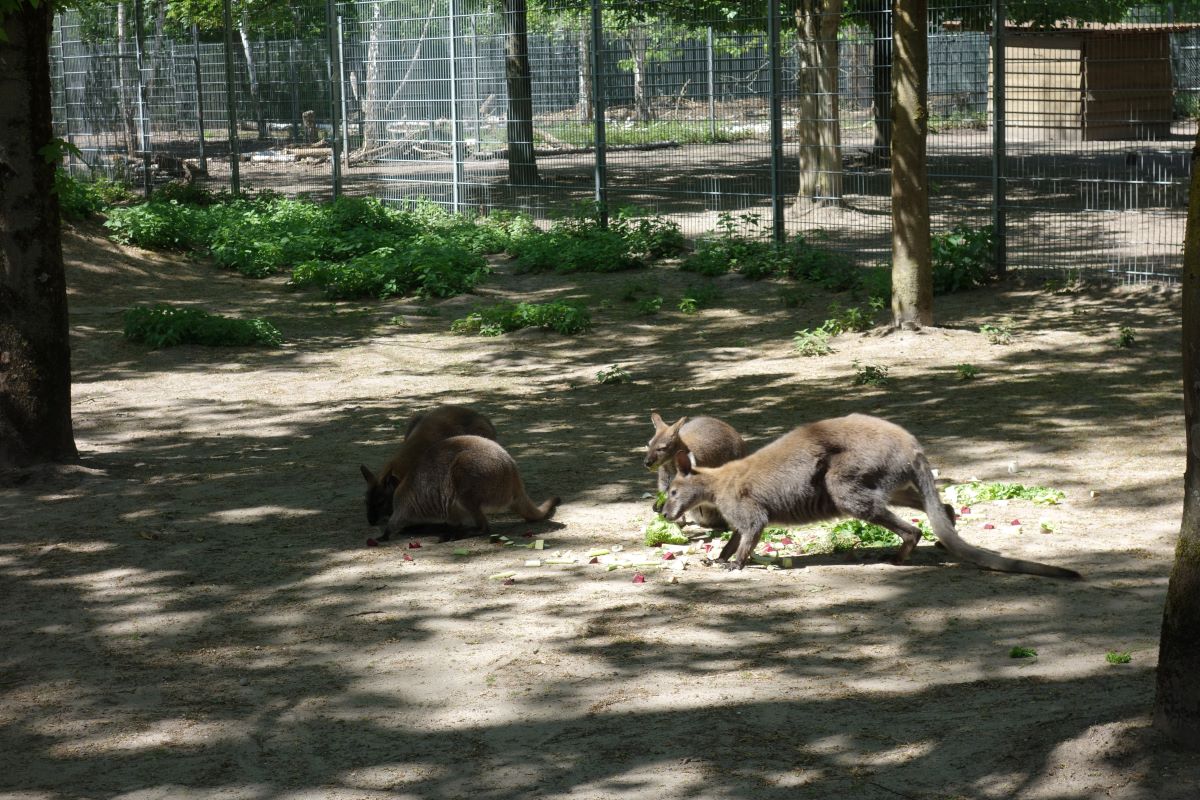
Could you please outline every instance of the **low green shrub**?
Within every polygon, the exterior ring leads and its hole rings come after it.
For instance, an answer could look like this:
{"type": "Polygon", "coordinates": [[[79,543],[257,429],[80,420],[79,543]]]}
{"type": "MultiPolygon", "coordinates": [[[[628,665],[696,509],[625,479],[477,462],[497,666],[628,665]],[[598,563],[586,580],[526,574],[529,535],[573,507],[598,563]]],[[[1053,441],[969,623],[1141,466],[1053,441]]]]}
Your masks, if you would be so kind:
{"type": "Polygon", "coordinates": [[[331,299],[366,297],[382,298],[399,295],[415,294],[420,297],[451,297],[471,290],[489,274],[490,269],[485,259],[458,246],[435,238],[415,240],[399,246],[387,246],[340,261],[312,260],[299,264],[292,272],[291,284],[296,287],[318,287],[331,299]]]}
{"type": "Polygon", "coordinates": [[[931,242],[933,291],[936,295],[966,290],[983,285],[994,278],[994,252],[995,239],[993,226],[988,225],[973,229],[965,225],[953,228],[950,232],[933,236],[931,242]]]}
{"type": "Polygon", "coordinates": [[[591,326],[590,316],[585,308],[559,300],[547,303],[506,303],[478,309],[467,316],[452,323],[451,330],[457,333],[470,333],[488,336],[494,336],[525,328],[536,327],[568,335],[586,332],[591,326]]]}
{"type": "Polygon", "coordinates": [[[250,345],[279,346],[283,340],[280,331],[268,321],[261,319],[235,319],[209,313],[200,309],[172,307],[166,303],[152,306],[133,307],[124,313],[124,335],[132,341],[144,343],[156,348],[187,344],[211,346],[246,346],[250,345]]]}
{"type": "Polygon", "coordinates": [[[60,168],[55,171],[54,182],[54,190],[58,197],[61,217],[66,220],[77,221],[96,215],[113,204],[133,200],[133,195],[125,185],[99,176],[82,179],[74,177],[67,170],[60,168]]]}

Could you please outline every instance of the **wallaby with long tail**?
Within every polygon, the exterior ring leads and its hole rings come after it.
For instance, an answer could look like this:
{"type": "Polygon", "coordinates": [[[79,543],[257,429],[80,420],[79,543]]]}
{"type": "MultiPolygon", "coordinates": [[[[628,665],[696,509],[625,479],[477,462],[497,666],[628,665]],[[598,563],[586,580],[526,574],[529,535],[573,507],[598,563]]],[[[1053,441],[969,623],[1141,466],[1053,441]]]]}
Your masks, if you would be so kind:
{"type": "Polygon", "coordinates": [[[876,417],[854,414],[801,426],[745,458],[714,468],[695,467],[684,452],[675,455],[678,474],[671,484],[663,514],[673,520],[700,503],[714,504],[732,527],[732,537],[716,559],[730,569],[741,569],[753,552],[767,523],[803,524],[841,516],[853,517],[885,527],[903,540],[893,563],[905,563],[921,537],[920,529],[896,516],[888,507],[889,503],[924,510],[939,540],[952,555],[988,569],[1078,580],[1082,576],[1073,570],[1004,556],[964,542],[955,530],[953,510],[941,502],[929,462],[915,437],[902,427],[876,417]]]}
{"type": "MultiPolygon", "coordinates": [[[[545,520],[552,516],[560,500],[555,496],[536,506],[528,496],[515,462],[506,450],[493,440],[478,436],[465,435],[451,437],[429,444],[412,464],[394,492],[392,512],[384,524],[380,540],[386,540],[396,531],[413,524],[443,524],[478,529],[485,534],[489,531],[488,512],[513,511],[529,522],[545,520]]],[[[364,475],[369,482],[374,479],[364,467],[364,475]]]]}
{"type": "MultiPolygon", "coordinates": [[[[748,451],[744,441],[734,428],[717,418],[705,416],[690,418],[685,416],[669,426],[655,410],[651,412],[651,421],[655,429],[654,435],[648,442],[644,462],[646,469],[657,470],[657,486],[659,494],[654,503],[654,511],[661,512],[664,502],[660,496],[666,492],[677,472],[675,461],[678,452],[691,453],[695,464],[704,467],[719,466],[729,461],[745,457],[748,451]]],[[[702,526],[717,529],[727,528],[725,521],[712,504],[701,504],[690,509],[692,518],[702,526]]]]}
{"type": "Polygon", "coordinates": [[[360,470],[367,483],[366,502],[368,522],[373,527],[393,515],[393,497],[398,487],[425,451],[436,442],[458,435],[473,435],[496,440],[496,430],[488,418],[475,410],[459,405],[442,405],[416,415],[409,421],[403,442],[391,460],[375,475],[364,465],[360,465],[360,470]]]}

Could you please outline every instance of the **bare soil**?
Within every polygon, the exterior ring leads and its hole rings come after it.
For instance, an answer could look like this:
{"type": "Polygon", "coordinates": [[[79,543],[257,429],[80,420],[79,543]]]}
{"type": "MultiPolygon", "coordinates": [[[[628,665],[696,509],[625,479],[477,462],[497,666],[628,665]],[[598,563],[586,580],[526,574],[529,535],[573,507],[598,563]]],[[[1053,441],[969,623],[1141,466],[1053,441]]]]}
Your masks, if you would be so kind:
{"type": "Polygon", "coordinates": [[[436,316],[411,301],[340,303],[286,290],[282,279],[252,282],[194,260],[115,246],[89,228],[67,234],[79,466],[9,476],[1,495],[0,796],[7,798],[655,798],[1196,798],[1200,760],[1169,749],[1149,727],[1160,617],[1180,516],[1184,444],[1178,372],[1179,298],[1170,288],[1077,289],[1063,294],[1012,284],[937,299],[938,328],[919,334],[838,336],[832,356],[802,359],[791,351],[792,332],[821,323],[831,298],[818,292],[796,309],[783,308],[775,284],[722,278],[719,305],[690,317],[672,310],[693,278],[664,267],[619,276],[518,276],[503,262],[480,294],[435,304],[436,316]],[[966,539],[1006,553],[1080,569],[1082,584],[979,571],[923,543],[909,567],[890,566],[877,549],[803,557],[793,569],[729,572],[691,560],[682,572],[647,570],[645,584],[595,564],[524,566],[534,552],[473,537],[449,545],[423,535],[368,549],[358,464],[383,464],[413,412],[444,402],[469,403],[492,417],[536,500],[557,493],[565,500],[554,521],[534,526],[499,517],[495,529],[522,543],[544,538],[542,557],[617,545],[638,553],[654,478],[639,465],[653,407],[668,417],[705,413],[725,418],[757,446],[803,422],[856,411],[883,415],[914,431],[945,478],[1014,481],[1063,489],[1067,502],[1047,509],[1021,501],[978,504],[960,526],[966,539]],[[271,317],[289,340],[280,350],[148,349],[121,338],[121,310],[153,300],[197,304],[215,312],[271,317]],[[449,335],[449,322],[487,298],[580,298],[594,310],[595,332],[575,339],[535,332],[482,339],[449,335]],[[626,281],[652,282],[665,300],[661,314],[643,318],[619,298],[626,281]],[[855,363],[888,368],[888,387],[854,386],[855,363]],[[1011,318],[1013,344],[990,345],[977,326],[1011,318]],[[620,363],[634,382],[600,386],[596,371],[620,363]],[[1134,329],[1135,347],[1115,346],[1120,326],[1134,329]],[[1037,649],[1036,660],[1009,658],[1014,644],[1037,649]],[[1112,650],[1132,652],[1129,665],[1105,663],[1112,650]],[[958,380],[957,364],[977,366],[978,379],[958,380]],[[488,577],[515,571],[512,585],[488,577]]]}

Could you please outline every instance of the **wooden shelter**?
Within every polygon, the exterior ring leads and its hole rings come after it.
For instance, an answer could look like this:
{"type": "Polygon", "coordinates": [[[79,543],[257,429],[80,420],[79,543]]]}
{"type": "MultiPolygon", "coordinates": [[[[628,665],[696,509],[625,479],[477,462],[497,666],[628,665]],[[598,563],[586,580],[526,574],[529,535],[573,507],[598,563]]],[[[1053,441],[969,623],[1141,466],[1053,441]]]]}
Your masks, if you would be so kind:
{"type": "MultiPolygon", "coordinates": [[[[1006,133],[1012,137],[1081,141],[1161,138],[1169,134],[1173,112],[1173,80],[1170,33],[1195,29],[1197,24],[1087,24],[1079,26],[1043,29],[1009,26],[1005,36],[1006,133]]],[[[993,82],[989,73],[989,108],[993,82]]]]}

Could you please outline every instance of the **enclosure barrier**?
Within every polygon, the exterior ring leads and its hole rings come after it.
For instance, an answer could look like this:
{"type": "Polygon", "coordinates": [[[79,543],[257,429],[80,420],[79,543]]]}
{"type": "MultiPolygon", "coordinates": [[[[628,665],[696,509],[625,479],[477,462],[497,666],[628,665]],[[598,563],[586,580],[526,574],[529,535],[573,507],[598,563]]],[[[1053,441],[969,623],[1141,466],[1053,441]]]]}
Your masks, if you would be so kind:
{"type": "MultiPolygon", "coordinates": [[[[683,4],[604,0],[367,0],[337,3],[325,0],[262,9],[225,3],[215,18],[175,19],[164,2],[128,1],[60,13],[51,47],[56,130],[83,154],[68,156],[67,169],[123,179],[150,192],[170,181],[236,191],[270,190],[291,196],[367,195],[401,203],[424,199],[467,214],[516,209],[546,219],[594,202],[607,214],[627,206],[668,216],[694,236],[727,229],[762,235],[817,237],[868,265],[890,259],[891,2],[879,0],[771,3],[747,0],[737,18],[707,17],[683,4]]],[[[929,179],[934,233],[992,225],[998,268],[1078,270],[1128,281],[1174,280],[1180,270],[1192,146],[1200,113],[1200,27],[1194,21],[1144,15],[1118,23],[1036,29],[1004,18],[1003,0],[936,5],[929,18],[929,179]]]]}

